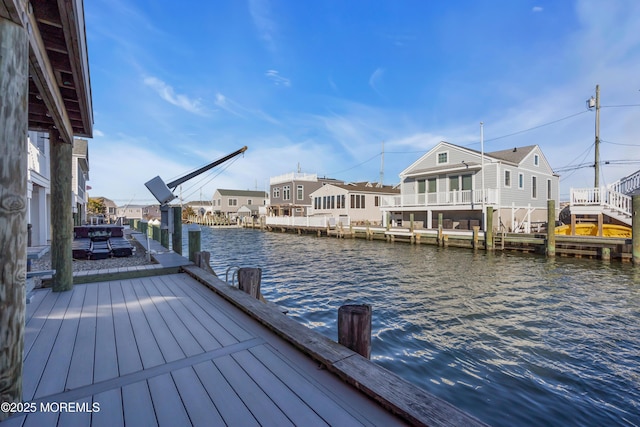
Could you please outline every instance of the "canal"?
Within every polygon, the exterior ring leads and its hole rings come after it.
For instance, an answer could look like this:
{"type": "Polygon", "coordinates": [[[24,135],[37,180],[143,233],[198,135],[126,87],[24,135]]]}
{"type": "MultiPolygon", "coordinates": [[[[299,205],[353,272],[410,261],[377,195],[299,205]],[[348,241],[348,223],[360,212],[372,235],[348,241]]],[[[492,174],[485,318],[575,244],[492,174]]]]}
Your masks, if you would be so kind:
{"type": "Polygon", "coordinates": [[[351,239],[322,238],[244,229],[214,229],[202,227],[202,250],[211,251],[211,265],[222,280],[229,266],[262,267],[262,292],[266,298],[288,309],[290,317],[336,341],[338,307],[347,303],[367,303],[373,306],[372,360],[493,426],[640,426],[640,269],[627,264],[565,258],[548,259],[538,256],[451,248],[351,239]]]}

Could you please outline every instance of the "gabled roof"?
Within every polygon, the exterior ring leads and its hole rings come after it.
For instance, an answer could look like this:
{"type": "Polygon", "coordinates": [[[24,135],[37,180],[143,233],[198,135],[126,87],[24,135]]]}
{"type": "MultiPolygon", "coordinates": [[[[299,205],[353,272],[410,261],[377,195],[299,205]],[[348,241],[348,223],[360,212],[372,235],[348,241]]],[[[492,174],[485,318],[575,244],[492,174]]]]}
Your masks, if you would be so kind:
{"type": "Polygon", "coordinates": [[[400,189],[390,185],[384,185],[378,188],[377,183],[363,182],[352,182],[354,183],[338,184],[336,183],[328,184],[336,187],[344,189],[350,192],[357,192],[361,193],[366,192],[370,193],[387,194],[400,194],[400,189]]]}
{"type": "Polygon", "coordinates": [[[261,191],[240,190],[226,189],[218,189],[217,191],[220,195],[225,196],[234,196],[253,197],[266,198],[268,197],[268,193],[261,191]]]}
{"type": "Polygon", "coordinates": [[[489,156],[497,159],[502,160],[516,164],[518,164],[522,162],[526,156],[530,154],[538,145],[531,145],[529,146],[519,147],[515,147],[511,149],[496,151],[488,153],[485,153],[485,156],[489,156]]]}

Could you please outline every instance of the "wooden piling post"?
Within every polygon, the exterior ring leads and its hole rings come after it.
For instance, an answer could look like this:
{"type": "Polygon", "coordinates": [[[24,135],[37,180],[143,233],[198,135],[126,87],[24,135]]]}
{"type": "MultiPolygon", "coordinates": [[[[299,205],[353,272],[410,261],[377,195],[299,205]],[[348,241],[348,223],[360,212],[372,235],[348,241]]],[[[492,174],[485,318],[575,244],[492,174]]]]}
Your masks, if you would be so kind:
{"type": "Polygon", "coordinates": [[[474,250],[477,250],[479,245],[479,226],[473,226],[473,245],[472,245],[474,250]]]}
{"type": "Polygon", "coordinates": [[[640,264],[640,195],[633,195],[632,198],[632,261],[634,265],[639,266],[640,264]]]}
{"type": "Polygon", "coordinates": [[[485,243],[485,249],[490,251],[494,249],[493,221],[494,211],[493,206],[486,206],[486,226],[484,231],[485,243]]]}
{"type": "Polygon", "coordinates": [[[443,214],[439,212],[438,217],[438,246],[442,246],[444,245],[443,236],[443,214]]]}
{"type": "Polygon", "coordinates": [[[410,224],[409,231],[412,232],[414,231],[414,213],[410,213],[410,224]]]}
{"type": "Polygon", "coordinates": [[[50,134],[50,157],[51,191],[51,268],[56,271],[52,281],[52,289],[55,293],[72,289],[73,285],[72,243],[73,239],[72,192],[72,156],[73,146],[72,141],[64,141],[58,129],[51,129],[50,134]]]}
{"type": "Polygon", "coordinates": [[[338,342],[366,358],[370,360],[371,348],[371,339],[372,309],[370,304],[362,304],[360,305],[344,305],[339,308],[338,313],[338,342]]]}
{"type": "MultiPolygon", "coordinates": [[[[0,17],[0,96],[2,100],[0,111],[0,210],[0,268],[2,275],[0,282],[0,312],[3,320],[0,325],[0,402],[22,402],[22,384],[23,362],[27,244],[27,139],[28,117],[27,113],[28,93],[28,42],[27,31],[19,25],[0,17]]],[[[8,411],[0,411],[0,422],[12,414],[8,411]]]]}
{"type": "Polygon", "coordinates": [[[238,269],[237,273],[238,277],[238,285],[241,290],[255,298],[260,299],[261,274],[262,272],[261,268],[255,268],[243,267],[238,269]]]}
{"type": "Polygon", "coordinates": [[[603,247],[602,249],[601,247],[601,259],[604,261],[610,261],[611,257],[611,249],[607,247],[603,247]]]}
{"type": "Polygon", "coordinates": [[[168,249],[169,249],[169,232],[168,228],[161,228],[160,231],[160,242],[162,246],[168,249]]]}
{"type": "Polygon", "coordinates": [[[172,250],[178,254],[182,256],[182,210],[181,206],[174,206],[172,210],[173,214],[173,226],[174,228],[172,236],[172,250]]]}
{"type": "Polygon", "coordinates": [[[547,236],[546,253],[549,258],[555,256],[555,241],[556,243],[555,234],[555,200],[547,200],[547,209],[548,213],[547,218],[547,236]]]}
{"type": "Polygon", "coordinates": [[[189,260],[195,263],[196,259],[195,253],[201,251],[201,231],[200,227],[196,225],[189,226],[188,237],[189,260]]]}

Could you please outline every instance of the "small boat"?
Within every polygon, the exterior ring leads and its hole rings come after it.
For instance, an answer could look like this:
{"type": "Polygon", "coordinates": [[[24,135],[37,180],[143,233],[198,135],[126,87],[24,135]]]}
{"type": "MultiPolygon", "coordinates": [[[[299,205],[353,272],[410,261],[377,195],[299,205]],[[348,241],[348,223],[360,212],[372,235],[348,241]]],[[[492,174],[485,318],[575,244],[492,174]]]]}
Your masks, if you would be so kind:
{"type": "MultiPolygon", "coordinates": [[[[603,237],[607,237],[632,238],[632,231],[631,227],[611,224],[603,224],[602,229],[603,237]]],[[[598,236],[598,225],[591,223],[581,223],[575,225],[575,235],[582,236],[598,236]]],[[[571,225],[565,225],[555,228],[555,235],[571,235],[571,225]]]]}

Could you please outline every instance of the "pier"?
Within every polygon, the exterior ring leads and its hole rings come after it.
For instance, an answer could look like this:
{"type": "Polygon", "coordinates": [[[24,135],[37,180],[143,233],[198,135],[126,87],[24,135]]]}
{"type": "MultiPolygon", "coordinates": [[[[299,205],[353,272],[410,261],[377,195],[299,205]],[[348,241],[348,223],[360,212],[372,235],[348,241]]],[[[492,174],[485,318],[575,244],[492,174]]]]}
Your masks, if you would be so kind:
{"type": "Polygon", "coordinates": [[[479,426],[483,423],[345,347],[289,318],[271,304],[263,303],[139,233],[132,234],[153,256],[156,264],[140,267],[75,273],[73,289],[66,292],[53,292],[48,288],[35,289],[27,307],[24,351],[23,404],[38,409],[33,413],[17,413],[2,422],[2,426],[54,425],[385,425],[479,426]],[[82,410],[71,414],[52,410],[67,402],[82,410]]]}
{"type": "MultiPolygon", "coordinates": [[[[547,254],[547,233],[487,233],[477,230],[431,229],[422,229],[407,227],[341,226],[324,227],[299,225],[266,225],[262,222],[245,222],[242,227],[274,232],[301,234],[309,234],[321,237],[344,238],[358,238],[391,242],[399,242],[419,245],[424,244],[447,247],[543,254],[547,254]]],[[[633,240],[629,238],[555,235],[555,255],[563,257],[592,258],[606,261],[615,260],[631,263],[633,256],[633,240]]]]}

